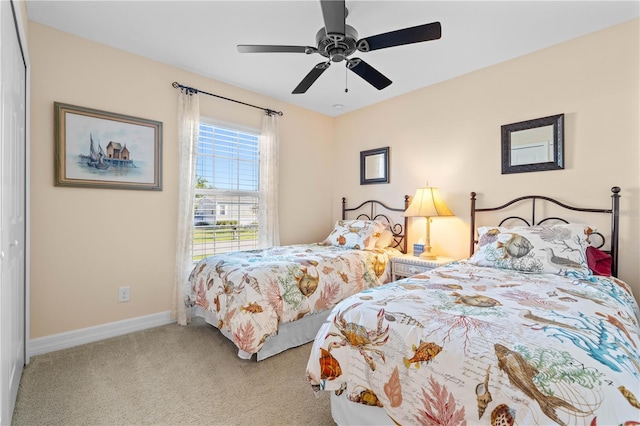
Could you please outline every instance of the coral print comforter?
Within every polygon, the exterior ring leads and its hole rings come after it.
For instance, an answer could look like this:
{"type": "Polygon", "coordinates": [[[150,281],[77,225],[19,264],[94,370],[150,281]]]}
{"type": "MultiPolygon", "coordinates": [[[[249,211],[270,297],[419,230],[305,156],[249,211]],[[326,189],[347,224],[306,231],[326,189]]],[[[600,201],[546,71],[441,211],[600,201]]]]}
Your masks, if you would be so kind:
{"type": "Polygon", "coordinates": [[[382,407],[388,416],[398,424],[445,425],[483,424],[490,425],[635,425],[640,424],[640,342],[637,305],[628,285],[615,278],[588,276],[576,277],[551,274],[531,274],[510,270],[482,267],[460,262],[432,270],[428,273],[367,290],[348,298],[337,305],[317,335],[307,366],[308,379],[315,390],[335,391],[354,403],[382,407]]]}
{"type": "Polygon", "coordinates": [[[258,352],[268,337],[277,333],[279,324],[293,321],[310,314],[328,309],[349,295],[390,281],[390,256],[401,254],[398,250],[392,248],[367,250],[347,249],[321,243],[274,247],[266,249],[234,252],[205,258],[196,264],[189,279],[191,292],[187,304],[196,305],[215,313],[218,319],[218,328],[227,330],[232,336],[232,340],[240,350],[250,354],[258,352]]]}

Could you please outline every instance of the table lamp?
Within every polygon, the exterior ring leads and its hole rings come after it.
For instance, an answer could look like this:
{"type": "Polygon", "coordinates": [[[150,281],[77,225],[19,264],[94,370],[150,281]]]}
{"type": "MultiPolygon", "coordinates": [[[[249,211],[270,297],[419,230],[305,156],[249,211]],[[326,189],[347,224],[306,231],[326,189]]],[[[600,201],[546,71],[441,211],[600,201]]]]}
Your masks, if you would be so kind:
{"type": "Polygon", "coordinates": [[[430,235],[430,222],[433,217],[442,216],[454,216],[444,202],[438,189],[434,187],[418,188],[409,206],[402,216],[409,217],[426,217],[426,236],[425,249],[419,256],[429,260],[434,260],[438,257],[431,252],[430,235]]]}

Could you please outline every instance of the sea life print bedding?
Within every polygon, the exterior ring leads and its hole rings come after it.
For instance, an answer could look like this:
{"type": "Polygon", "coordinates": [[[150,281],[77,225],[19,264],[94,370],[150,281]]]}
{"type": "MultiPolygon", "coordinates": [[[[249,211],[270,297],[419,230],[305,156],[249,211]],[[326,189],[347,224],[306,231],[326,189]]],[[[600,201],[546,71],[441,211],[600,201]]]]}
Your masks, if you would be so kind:
{"type": "Polygon", "coordinates": [[[344,298],[358,292],[391,281],[389,256],[401,254],[395,248],[350,249],[323,242],[226,253],[206,258],[196,264],[189,279],[190,292],[185,303],[190,306],[197,306],[215,314],[218,320],[217,328],[229,332],[235,345],[247,355],[259,352],[268,337],[277,334],[279,325],[297,320],[307,315],[329,309],[344,298]]]}
{"type": "Polygon", "coordinates": [[[361,292],[344,300],[336,306],[318,333],[309,358],[306,374],[314,391],[331,391],[352,402],[382,408],[393,424],[504,425],[640,425],[640,335],[638,306],[628,285],[617,278],[581,274],[526,273],[521,271],[479,266],[461,260],[422,274],[361,292]]]}

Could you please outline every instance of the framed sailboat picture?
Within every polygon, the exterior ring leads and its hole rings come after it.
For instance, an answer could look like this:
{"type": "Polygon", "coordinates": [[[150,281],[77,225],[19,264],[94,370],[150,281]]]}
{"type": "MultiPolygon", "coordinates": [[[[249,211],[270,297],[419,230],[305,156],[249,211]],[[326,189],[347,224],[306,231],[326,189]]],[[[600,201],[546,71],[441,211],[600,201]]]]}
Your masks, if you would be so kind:
{"type": "Polygon", "coordinates": [[[55,102],[55,186],[68,186],[119,189],[162,190],[162,122],[55,102]]]}

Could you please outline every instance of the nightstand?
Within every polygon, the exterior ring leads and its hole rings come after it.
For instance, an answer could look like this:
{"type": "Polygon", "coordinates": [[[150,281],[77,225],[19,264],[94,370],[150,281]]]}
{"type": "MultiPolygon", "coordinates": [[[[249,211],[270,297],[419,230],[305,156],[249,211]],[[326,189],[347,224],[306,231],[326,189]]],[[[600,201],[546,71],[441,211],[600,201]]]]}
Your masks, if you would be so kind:
{"type": "Polygon", "coordinates": [[[439,256],[436,260],[429,260],[408,254],[406,254],[399,256],[395,256],[391,258],[392,268],[392,280],[394,281],[406,277],[422,273],[455,260],[456,259],[439,256]]]}

